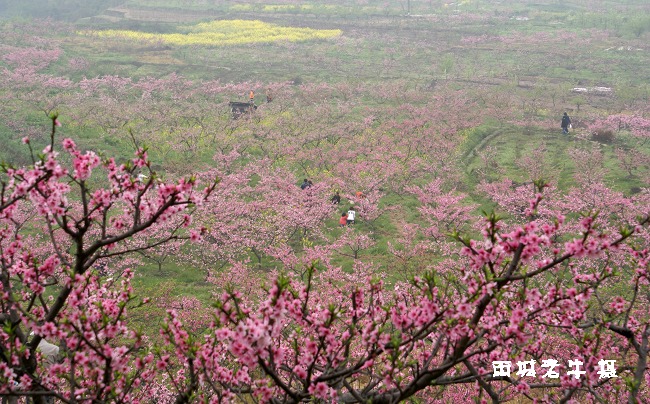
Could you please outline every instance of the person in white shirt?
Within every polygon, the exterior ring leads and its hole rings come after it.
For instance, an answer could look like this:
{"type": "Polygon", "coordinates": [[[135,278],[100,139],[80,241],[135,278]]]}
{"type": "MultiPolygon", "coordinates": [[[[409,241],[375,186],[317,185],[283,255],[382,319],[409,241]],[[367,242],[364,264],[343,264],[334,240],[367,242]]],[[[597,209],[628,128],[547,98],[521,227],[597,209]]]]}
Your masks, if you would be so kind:
{"type": "Polygon", "coordinates": [[[347,214],[347,225],[353,224],[355,223],[355,219],[356,213],[353,206],[351,206],[348,211],[347,214]]]}
{"type": "Polygon", "coordinates": [[[51,365],[57,362],[59,358],[59,354],[60,350],[59,346],[50,343],[43,338],[38,345],[37,350],[40,351],[48,364],[51,365]]]}

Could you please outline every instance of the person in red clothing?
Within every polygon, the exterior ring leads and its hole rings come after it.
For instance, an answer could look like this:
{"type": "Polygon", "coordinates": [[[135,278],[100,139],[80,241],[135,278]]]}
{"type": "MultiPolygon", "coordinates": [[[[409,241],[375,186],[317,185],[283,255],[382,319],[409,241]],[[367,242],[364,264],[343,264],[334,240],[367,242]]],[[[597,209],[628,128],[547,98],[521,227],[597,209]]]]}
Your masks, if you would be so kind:
{"type": "Polygon", "coordinates": [[[347,213],[345,212],[343,212],[340,218],[339,223],[340,227],[345,227],[347,223],[347,213]]]}
{"type": "Polygon", "coordinates": [[[253,104],[254,103],[254,99],[255,95],[253,90],[250,90],[249,96],[249,100],[250,104],[253,104]]]}

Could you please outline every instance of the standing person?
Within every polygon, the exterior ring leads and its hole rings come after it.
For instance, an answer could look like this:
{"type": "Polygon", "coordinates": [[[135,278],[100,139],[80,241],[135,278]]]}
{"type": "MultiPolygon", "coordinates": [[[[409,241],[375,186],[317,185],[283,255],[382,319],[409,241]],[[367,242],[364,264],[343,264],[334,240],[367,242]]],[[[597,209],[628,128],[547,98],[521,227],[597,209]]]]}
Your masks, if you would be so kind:
{"type": "Polygon", "coordinates": [[[566,112],[564,112],[561,122],[561,127],[563,131],[563,134],[568,134],[569,132],[569,130],[568,130],[571,125],[571,120],[569,116],[568,116],[566,112]]]}
{"type": "MultiPolygon", "coordinates": [[[[59,361],[60,347],[47,341],[43,338],[38,345],[37,350],[41,352],[43,356],[45,365],[49,367],[55,364],[59,361]]],[[[54,397],[50,396],[44,396],[44,404],[54,404],[54,397]]]]}
{"type": "Polygon", "coordinates": [[[339,223],[340,227],[345,227],[347,224],[347,214],[346,212],[342,212],[340,219],[339,218],[339,223]]]}
{"type": "Polygon", "coordinates": [[[351,206],[347,212],[347,217],[346,224],[348,225],[355,224],[355,221],[356,211],[355,211],[353,206],[351,206]]]}
{"type": "Polygon", "coordinates": [[[253,90],[250,90],[249,96],[249,100],[250,104],[254,104],[254,99],[255,95],[253,90]]]}

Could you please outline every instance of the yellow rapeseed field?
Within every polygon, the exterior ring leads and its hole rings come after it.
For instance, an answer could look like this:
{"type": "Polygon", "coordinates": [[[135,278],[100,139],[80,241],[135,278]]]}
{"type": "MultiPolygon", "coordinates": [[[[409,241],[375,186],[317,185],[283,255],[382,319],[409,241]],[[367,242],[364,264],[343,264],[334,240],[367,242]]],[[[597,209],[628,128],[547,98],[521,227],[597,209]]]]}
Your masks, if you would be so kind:
{"type": "Polygon", "coordinates": [[[253,43],[271,43],[277,41],[286,41],[295,42],[329,38],[341,35],[341,30],[320,30],[308,28],[285,27],[267,23],[257,20],[219,20],[179,28],[184,33],[163,34],[124,30],[81,31],[80,34],[94,36],[102,38],[122,38],[136,41],[157,42],[180,46],[194,45],[213,46],[235,45],[253,43]]]}

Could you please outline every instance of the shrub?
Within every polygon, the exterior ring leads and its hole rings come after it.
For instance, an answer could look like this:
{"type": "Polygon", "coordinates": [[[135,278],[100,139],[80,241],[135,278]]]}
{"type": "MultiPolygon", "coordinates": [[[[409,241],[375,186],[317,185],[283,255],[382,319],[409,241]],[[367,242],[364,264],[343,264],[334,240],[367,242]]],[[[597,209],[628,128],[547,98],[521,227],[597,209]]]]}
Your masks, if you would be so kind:
{"type": "Polygon", "coordinates": [[[612,130],[608,129],[598,129],[594,131],[593,131],[591,136],[592,140],[596,141],[601,143],[610,144],[614,141],[614,134],[612,130]]]}

